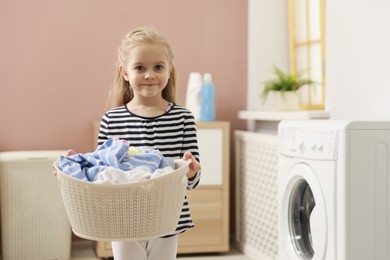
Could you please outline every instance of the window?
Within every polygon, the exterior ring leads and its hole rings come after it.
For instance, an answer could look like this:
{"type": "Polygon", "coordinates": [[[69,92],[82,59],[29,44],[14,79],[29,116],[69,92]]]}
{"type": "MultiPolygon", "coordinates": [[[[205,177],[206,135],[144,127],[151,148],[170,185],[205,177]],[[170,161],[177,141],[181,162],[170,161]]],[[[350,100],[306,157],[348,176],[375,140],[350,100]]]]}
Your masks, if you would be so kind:
{"type": "Polygon", "coordinates": [[[290,54],[290,68],[293,73],[299,72],[304,77],[310,79],[316,83],[304,86],[300,91],[301,101],[301,109],[305,110],[318,109],[324,109],[325,97],[325,10],[326,0],[288,0],[289,18],[289,32],[290,54]]]}

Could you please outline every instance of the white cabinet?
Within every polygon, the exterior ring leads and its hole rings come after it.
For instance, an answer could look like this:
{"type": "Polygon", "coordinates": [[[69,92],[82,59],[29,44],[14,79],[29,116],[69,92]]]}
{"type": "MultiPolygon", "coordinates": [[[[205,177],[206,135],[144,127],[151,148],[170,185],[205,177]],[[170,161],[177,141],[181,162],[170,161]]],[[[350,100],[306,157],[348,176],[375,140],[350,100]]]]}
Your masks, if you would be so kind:
{"type": "Polygon", "coordinates": [[[198,127],[198,145],[200,153],[201,158],[202,170],[205,174],[202,175],[201,184],[204,185],[223,185],[223,175],[224,171],[223,166],[223,150],[224,142],[223,138],[224,130],[223,128],[210,128],[208,124],[201,124],[198,127]]]}

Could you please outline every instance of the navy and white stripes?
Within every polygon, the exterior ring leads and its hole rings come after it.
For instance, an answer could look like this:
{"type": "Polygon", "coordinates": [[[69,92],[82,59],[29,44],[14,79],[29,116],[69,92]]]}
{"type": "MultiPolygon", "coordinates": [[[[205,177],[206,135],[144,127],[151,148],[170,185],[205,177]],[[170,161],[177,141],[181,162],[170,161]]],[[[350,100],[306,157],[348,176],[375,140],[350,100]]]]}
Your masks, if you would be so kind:
{"type": "MultiPolygon", "coordinates": [[[[190,151],[199,162],[200,160],[197,139],[196,124],[192,113],[188,110],[173,103],[165,113],[156,117],[144,117],[133,114],[129,111],[125,105],[120,107],[115,108],[105,113],[101,120],[98,141],[99,146],[107,140],[117,138],[128,141],[131,146],[159,150],[166,158],[178,159],[183,157],[184,152],[190,151]]],[[[193,225],[189,210],[187,198],[185,198],[180,218],[175,234],[183,232],[187,229],[193,227],[193,225]]],[[[193,189],[198,185],[200,178],[200,171],[195,178],[188,182],[188,189],[193,189]]]]}

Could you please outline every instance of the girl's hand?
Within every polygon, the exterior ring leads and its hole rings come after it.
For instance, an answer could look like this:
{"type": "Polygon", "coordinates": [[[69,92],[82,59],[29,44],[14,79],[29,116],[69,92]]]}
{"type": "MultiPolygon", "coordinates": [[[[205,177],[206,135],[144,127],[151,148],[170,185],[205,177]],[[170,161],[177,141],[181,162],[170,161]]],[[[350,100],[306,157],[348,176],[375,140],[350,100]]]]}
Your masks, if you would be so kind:
{"type": "Polygon", "coordinates": [[[191,163],[189,165],[189,171],[186,176],[190,180],[195,177],[197,172],[201,169],[201,165],[200,164],[195,158],[192,154],[193,153],[186,151],[183,156],[183,160],[186,161],[190,159],[191,161],[191,163]]]}
{"type": "Polygon", "coordinates": [[[70,156],[76,154],[76,153],[73,149],[69,149],[66,154],[65,156],[70,156]]]}
{"type": "MultiPolygon", "coordinates": [[[[76,154],[76,153],[73,149],[69,149],[66,153],[65,156],[70,156],[76,154]]],[[[55,175],[56,177],[57,173],[56,168],[54,167],[54,163],[52,167],[53,167],[53,175],[55,175]]]]}

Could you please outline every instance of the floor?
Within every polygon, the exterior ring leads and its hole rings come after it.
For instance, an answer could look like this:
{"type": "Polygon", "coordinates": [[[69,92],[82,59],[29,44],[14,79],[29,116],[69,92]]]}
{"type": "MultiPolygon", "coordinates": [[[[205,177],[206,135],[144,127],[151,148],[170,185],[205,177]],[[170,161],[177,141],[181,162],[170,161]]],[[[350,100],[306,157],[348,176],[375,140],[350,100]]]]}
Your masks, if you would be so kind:
{"type": "MultiPolygon", "coordinates": [[[[221,259],[228,260],[255,260],[244,255],[234,247],[231,247],[231,251],[227,253],[219,254],[218,253],[212,254],[207,254],[185,255],[181,255],[176,259],[181,260],[223,260],[221,259]]],[[[82,241],[81,243],[77,242],[72,245],[72,249],[71,260],[101,260],[101,258],[97,258],[93,249],[93,242],[87,241],[82,241]]],[[[2,260],[2,257],[0,253],[0,260],[2,260]]],[[[112,258],[109,259],[112,260],[112,258]]]]}
{"type": "MultiPolygon", "coordinates": [[[[233,247],[229,253],[219,254],[208,254],[186,255],[181,255],[176,259],[181,260],[223,260],[221,259],[228,260],[253,260],[243,254],[233,247]]],[[[74,244],[72,248],[73,248],[72,253],[71,260],[96,260],[100,258],[97,258],[93,249],[93,244],[86,242],[87,243],[81,242],[83,243],[74,244]]]]}

